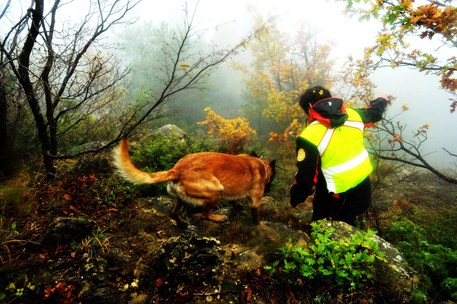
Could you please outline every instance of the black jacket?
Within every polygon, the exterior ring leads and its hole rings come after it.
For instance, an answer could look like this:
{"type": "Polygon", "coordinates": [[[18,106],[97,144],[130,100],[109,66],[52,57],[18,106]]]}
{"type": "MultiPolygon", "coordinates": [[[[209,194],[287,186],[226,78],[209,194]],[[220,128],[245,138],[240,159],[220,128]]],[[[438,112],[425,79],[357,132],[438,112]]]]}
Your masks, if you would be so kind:
{"type": "MultiPolygon", "coordinates": [[[[293,207],[305,201],[307,197],[313,193],[313,187],[316,186],[316,192],[328,192],[324,176],[321,170],[321,161],[319,153],[316,146],[302,137],[298,137],[296,144],[296,155],[300,148],[305,151],[306,157],[302,160],[297,162],[297,172],[295,178],[295,182],[290,189],[291,203],[293,207]]],[[[316,103],[310,110],[308,124],[316,120],[330,128],[334,128],[343,125],[348,117],[344,108],[343,100],[336,98],[327,98],[316,103]]],[[[358,108],[353,109],[358,112],[364,124],[368,127],[381,119],[387,105],[387,101],[383,98],[378,98],[370,102],[370,106],[366,108],[358,108]]]]}

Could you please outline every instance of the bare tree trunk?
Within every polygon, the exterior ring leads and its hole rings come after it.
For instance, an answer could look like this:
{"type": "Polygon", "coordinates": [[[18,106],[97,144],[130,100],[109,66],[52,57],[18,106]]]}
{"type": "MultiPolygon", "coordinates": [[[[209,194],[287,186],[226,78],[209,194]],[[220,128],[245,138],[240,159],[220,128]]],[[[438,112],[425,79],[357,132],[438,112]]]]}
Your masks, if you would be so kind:
{"type": "Polygon", "coordinates": [[[24,91],[36,123],[38,134],[42,149],[45,168],[47,173],[54,174],[55,170],[52,159],[50,156],[50,144],[46,129],[46,124],[37,98],[29,74],[30,60],[30,56],[35,44],[39,31],[43,17],[44,5],[44,0],[37,0],[35,3],[35,7],[32,12],[32,23],[24,45],[20,53],[18,63],[19,80],[24,91]]]}
{"type": "MultiPolygon", "coordinates": [[[[46,36],[45,41],[47,45],[47,53],[46,64],[43,68],[40,78],[42,85],[44,93],[46,104],[46,119],[48,124],[49,130],[48,136],[50,145],[50,153],[53,155],[57,155],[58,150],[57,135],[57,120],[55,117],[55,105],[53,101],[53,95],[51,91],[51,84],[49,78],[50,73],[54,64],[54,59],[53,40],[55,28],[57,10],[60,4],[60,0],[55,0],[53,7],[51,11],[51,20],[49,24],[49,29],[45,36],[46,36]]],[[[57,100],[60,96],[56,96],[57,100]]]]}
{"type": "Polygon", "coordinates": [[[3,72],[3,68],[0,68],[0,173],[5,174],[7,163],[7,159],[9,143],[8,142],[7,121],[7,115],[8,109],[6,92],[5,83],[5,76],[3,72]]]}
{"type": "Polygon", "coordinates": [[[44,0],[36,0],[33,7],[27,11],[27,15],[20,20],[5,37],[0,49],[8,60],[12,72],[17,79],[33,116],[36,132],[41,147],[45,169],[50,177],[55,173],[54,160],[73,158],[86,154],[99,152],[108,148],[142,124],[155,109],[174,95],[188,89],[194,89],[196,84],[211,71],[244,46],[247,40],[242,42],[230,50],[213,50],[204,56],[197,52],[184,57],[185,49],[191,45],[192,20],[186,13],[185,27],[173,44],[164,49],[169,59],[163,88],[152,101],[148,110],[140,116],[138,110],[131,111],[127,109],[118,126],[119,132],[113,132],[104,140],[104,145],[96,148],[73,152],[70,148],[90,136],[79,138],[83,131],[79,130],[79,125],[85,130],[91,127],[100,128],[92,119],[103,123],[103,109],[119,96],[119,82],[128,74],[128,69],[111,62],[112,57],[104,50],[93,53],[99,46],[92,47],[97,39],[114,25],[122,23],[125,15],[142,0],[118,0],[108,3],[102,0],[96,0],[97,9],[90,8],[82,23],[71,28],[55,29],[58,10],[62,5],[60,0],[51,1],[51,10],[44,10],[44,0]],[[184,59],[192,58],[193,65],[183,72],[179,67],[184,59]],[[98,16],[96,28],[88,31],[88,25],[94,16],[98,16]],[[22,33],[26,34],[22,47],[17,49],[16,37],[25,37],[22,33]],[[59,40],[58,45],[52,40],[59,40]],[[19,53],[18,57],[11,55],[19,53]]]}

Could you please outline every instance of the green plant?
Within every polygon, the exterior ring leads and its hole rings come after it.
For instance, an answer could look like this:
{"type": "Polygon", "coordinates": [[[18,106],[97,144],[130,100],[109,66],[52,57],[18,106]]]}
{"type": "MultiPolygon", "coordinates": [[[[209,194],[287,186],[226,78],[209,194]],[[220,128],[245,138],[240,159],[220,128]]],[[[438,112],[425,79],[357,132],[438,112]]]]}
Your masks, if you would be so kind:
{"type": "Polygon", "coordinates": [[[10,252],[9,248],[9,244],[16,241],[19,234],[19,233],[16,229],[16,222],[8,220],[3,216],[0,216],[0,249],[2,249],[0,252],[0,264],[2,264],[7,260],[11,260],[10,252]],[[5,252],[7,256],[3,256],[3,252],[5,252]]]}
{"type": "MultiPolygon", "coordinates": [[[[138,167],[147,172],[154,172],[167,170],[171,169],[178,160],[191,153],[215,150],[215,145],[204,138],[197,140],[188,139],[188,140],[183,139],[176,136],[168,136],[166,137],[159,134],[146,141],[141,142],[141,145],[132,143],[132,162],[138,167]]],[[[166,184],[151,185],[143,185],[137,186],[141,193],[144,195],[152,196],[165,193],[166,184]]]]}
{"type": "MultiPolygon", "coordinates": [[[[159,134],[150,140],[142,142],[139,146],[132,144],[132,162],[138,167],[147,172],[154,172],[167,170],[171,169],[176,162],[190,152],[187,143],[181,142],[179,138],[174,136],[164,137],[159,134]]],[[[139,185],[137,187],[143,196],[153,196],[165,193],[166,191],[166,183],[153,185],[139,185]]]]}
{"type": "Polygon", "coordinates": [[[452,299],[452,278],[457,277],[457,251],[442,244],[434,244],[429,241],[426,236],[426,230],[408,219],[403,218],[397,221],[393,221],[386,234],[386,239],[402,252],[410,266],[418,272],[421,278],[419,289],[425,294],[433,298],[437,297],[441,300],[448,300],[452,299]],[[447,291],[442,289],[447,287],[447,291]]]}
{"type": "Polygon", "coordinates": [[[441,244],[454,250],[457,250],[457,239],[455,236],[455,232],[457,229],[457,208],[452,207],[441,210],[425,210],[414,215],[412,219],[416,225],[422,227],[424,236],[430,243],[437,244],[441,244]]]}
{"type": "Polygon", "coordinates": [[[159,134],[139,144],[132,143],[132,161],[138,166],[153,172],[170,169],[179,159],[191,153],[195,153],[205,151],[214,151],[218,149],[217,145],[204,136],[197,139],[186,139],[175,136],[163,136],[159,134]]]}
{"type": "Polygon", "coordinates": [[[159,135],[149,140],[143,142],[138,146],[132,143],[132,161],[138,166],[145,170],[151,171],[151,172],[171,169],[174,164],[178,160],[189,153],[190,153],[188,145],[176,136],[164,137],[159,134],[159,135]]]}
{"type": "Polygon", "coordinates": [[[299,278],[303,278],[309,280],[317,280],[326,282],[332,285],[340,286],[349,291],[353,291],[364,287],[371,282],[374,274],[374,264],[376,260],[384,260],[384,253],[380,251],[377,244],[372,238],[376,232],[369,230],[366,234],[362,233],[353,233],[348,241],[342,239],[336,240],[332,238],[335,230],[332,226],[328,225],[326,221],[319,221],[311,224],[313,229],[311,233],[311,242],[306,246],[298,244],[293,244],[290,240],[284,246],[279,248],[280,253],[282,258],[274,262],[272,266],[265,266],[265,269],[272,275],[278,270],[291,274],[299,278]]]}
{"type": "Polygon", "coordinates": [[[87,252],[88,255],[92,257],[95,256],[108,254],[110,243],[109,241],[110,237],[106,235],[106,229],[102,230],[98,228],[89,236],[88,236],[79,243],[73,243],[72,246],[73,249],[78,251],[87,252]]]}
{"type": "Polygon", "coordinates": [[[33,282],[29,281],[28,276],[24,274],[24,278],[17,281],[11,281],[6,287],[3,292],[0,292],[0,303],[4,303],[2,301],[8,298],[11,300],[12,299],[23,297],[26,294],[30,295],[31,294],[35,293],[37,287],[33,282]]]}
{"type": "Polygon", "coordinates": [[[83,209],[92,208],[92,206],[102,205],[114,207],[121,205],[133,197],[133,192],[130,184],[123,181],[116,177],[107,175],[89,174],[82,174],[78,175],[74,174],[70,174],[57,183],[62,187],[57,187],[62,190],[64,200],[70,205],[77,205],[79,209],[83,209]]]}
{"type": "Polygon", "coordinates": [[[448,295],[449,296],[451,300],[456,301],[457,299],[457,278],[447,278],[442,282],[441,287],[444,293],[448,295]]]}
{"type": "Polygon", "coordinates": [[[418,304],[424,304],[428,303],[428,298],[426,294],[422,290],[417,288],[413,288],[411,295],[411,303],[418,304]]]}

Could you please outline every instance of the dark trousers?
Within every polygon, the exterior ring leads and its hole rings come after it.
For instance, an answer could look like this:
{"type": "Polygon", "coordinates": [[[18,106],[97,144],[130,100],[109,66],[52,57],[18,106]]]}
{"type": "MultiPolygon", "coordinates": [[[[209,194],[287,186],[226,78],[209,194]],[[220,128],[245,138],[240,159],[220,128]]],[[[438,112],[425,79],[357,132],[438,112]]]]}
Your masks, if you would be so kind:
{"type": "Polygon", "coordinates": [[[335,194],[331,194],[327,192],[323,193],[316,192],[313,202],[313,213],[312,220],[314,221],[326,218],[338,221],[343,221],[351,225],[355,225],[355,220],[357,216],[365,212],[371,206],[371,181],[368,177],[355,187],[343,193],[335,194]]]}

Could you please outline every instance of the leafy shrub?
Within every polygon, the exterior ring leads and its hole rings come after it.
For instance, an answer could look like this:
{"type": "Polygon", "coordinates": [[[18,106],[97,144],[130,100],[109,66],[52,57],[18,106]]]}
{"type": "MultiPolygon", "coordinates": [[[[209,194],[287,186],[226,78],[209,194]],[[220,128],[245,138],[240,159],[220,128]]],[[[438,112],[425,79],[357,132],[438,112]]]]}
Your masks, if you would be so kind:
{"type": "Polygon", "coordinates": [[[256,131],[250,128],[249,122],[246,118],[240,117],[229,119],[222,117],[215,112],[210,108],[208,107],[203,110],[207,113],[207,120],[197,123],[200,125],[208,125],[208,134],[213,135],[220,140],[223,145],[225,145],[228,153],[240,153],[251,137],[256,134],[256,131]]]}
{"type": "Polygon", "coordinates": [[[309,280],[314,280],[332,285],[337,285],[349,292],[360,289],[371,284],[375,270],[374,263],[377,259],[384,260],[384,253],[380,251],[377,244],[371,237],[376,233],[370,230],[365,234],[359,233],[352,234],[349,241],[332,239],[331,237],[335,230],[324,221],[312,222],[311,242],[305,247],[298,244],[294,244],[290,241],[278,250],[282,258],[274,262],[272,266],[265,266],[265,269],[269,271],[272,276],[278,270],[292,275],[297,278],[309,280]]]}
{"type": "Polygon", "coordinates": [[[393,222],[386,234],[386,238],[402,252],[410,266],[416,270],[421,277],[420,290],[431,298],[438,298],[441,300],[446,300],[451,299],[453,278],[457,277],[457,251],[443,245],[430,243],[425,236],[425,230],[408,219],[402,219],[393,222]],[[445,285],[448,288],[446,293],[443,289],[445,285]]]}
{"type": "Polygon", "coordinates": [[[85,175],[70,175],[57,182],[60,185],[63,192],[63,198],[69,205],[73,205],[74,208],[93,208],[90,206],[102,205],[111,206],[115,207],[119,205],[123,205],[125,201],[129,200],[133,195],[129,185],[115,178],[108,176],[102,176],[94,174],[85,175]]]}
{"type": "Polygon", "coordinates": [[[457,301],[457,278],[447,278],[442,282],[441,287],[445,294],[449,296],[451,300],[456,301],[457,301]]]}
{"type": "Polygon", "coordinates": [[[105,216],[109,217],[111,212],[116,212],[120,210],[119,207],[125,206],[135,196],[135,192],[131,184],[123,180],[114,174],[107,162],[107,155],[98,157],[86,158],[78,162],[74,160],[68,160],[57,162],[59,175],[57,179],[44,179],[34,181],[31,190],[35,204],[35,208],[44,214],[51,215],[57,215],[82,214],[90,215],[95,212],[98,219],[105,216]],[[98,170],[99,166],[106,167],[98,170]]]}
{"type": "MultiPolygon", "coordinates": [[[[190,139],[186,140],[173,136],[164,137],[161,134],[141,143],[141,145],[132,144],[132,162],[143,171],[150,172],[157,172],[171,169],[178,160],[187,155],[193,153],[205,151],[212,151],[216,150],[216,146],[211,142],[204,139],[194,140],[190,139]]],[[[164,193],[166,188],[166,184],[158,184],[156,185],[142,185],[138,186],[142,194],[152,196],[159,194],[164,193]]]]}
{"type": "Polygon", "coordinates": [[[167,170],[171,168],[180,158],[190,153],[190,149],[188,145],[180,140],[182,139],[175,136],[165,137],[159,135],[149,140],[141,143],[141,145],[135,149],[135,144],[132,144],[132,160],[137,166],[142,168],[142,170],[153,172],[167,170]]]}
{"type": "Polygon", "coordinates": [[[423,228],[423,233],[426,239],[432,243],[437,244],[442,244],[454,250],[457,250],[457,239],[455,236],[455,232],[457,229],[457,208],[450,207],[452,208],[446,208],[446,210],[442,210],[435,212],[429,210],[420,213],[413,219],[416,224],[423,228]]]}

